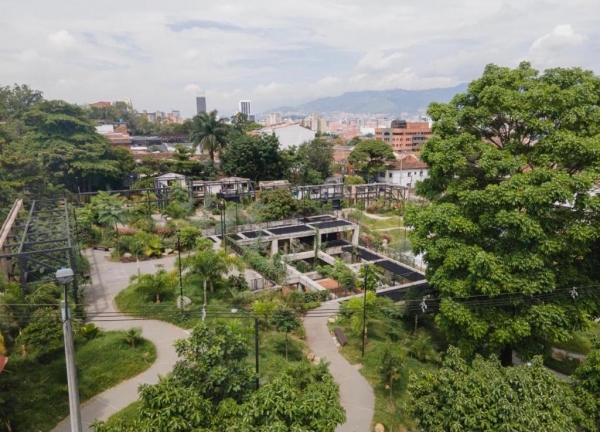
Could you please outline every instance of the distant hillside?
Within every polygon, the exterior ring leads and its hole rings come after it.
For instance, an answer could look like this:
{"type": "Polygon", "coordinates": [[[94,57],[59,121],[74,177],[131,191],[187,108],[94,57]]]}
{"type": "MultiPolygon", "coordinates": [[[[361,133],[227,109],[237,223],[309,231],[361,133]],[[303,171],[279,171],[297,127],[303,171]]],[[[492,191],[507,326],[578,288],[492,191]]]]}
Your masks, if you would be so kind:
{"type": "Polygon", "coordinates": [[[323,113],[346,112],[360,114],[376,113],[398,115],[402,112],[407,112],[414,115],[420,110],[424,110],[432,102],[449,102],[453,96],[466,90],[468,84],[461,84],[450,88],[440,88],[421,90],[405,90],[399,89],[393,90],[348,92],[339,96],[322,98],[295,107],[289,106],[283,106],[267,111],[271,112],[296,113],[307,115],[313,112],[323,113]]]}

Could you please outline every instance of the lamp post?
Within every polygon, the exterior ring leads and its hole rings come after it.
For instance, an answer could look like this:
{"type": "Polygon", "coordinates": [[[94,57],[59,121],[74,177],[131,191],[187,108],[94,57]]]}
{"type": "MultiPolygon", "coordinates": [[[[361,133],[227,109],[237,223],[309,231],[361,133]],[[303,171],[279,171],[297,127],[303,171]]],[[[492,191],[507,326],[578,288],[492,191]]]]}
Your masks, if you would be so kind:
{"type": "Polygon", "coordinates": [[[181,310],[183,314],[184,302],[183,296],[182,277],[182,269],[181,254],[180,233],[180,229],[177,229],[176,232],[177,239],[178,259],[179,282],[180,295],[179,300],[179,306],[181,310]]]}
{"type": "Polygon", "coordinates": [[[237,309],[235,308],[230,311],[234,313],[240,312],[255,320],[254,321],[255,343],[255,360],[256,382],[256,390],[260,389],[259,388],[259,322],[257,317],[249,313],[243,309],[237,309]]]}
{"type": "Polygon", "coordinates": [[[364,272],[364,284],[363,307],[363,320],[362,343],[362,357],[364,357],[365,351],[366,328],[366,308],[367,286],[367,278],[368,266],[366,263],[364,266],[365,271],[364,272]]]}
{"type": "Polygon", "coordinates": [[[224,200],[221,200],[218,204],[218,208],[220,211],[221,226],[222,236],[222,242],[225,252],[226,250],[226,233],[225,214],[226,204],[224,200]]]}
{"type": "Polygon", "coordinates": [[[74,280],[74,273],[72,269],[68,268],[61,268],[56,273],[56,281],[60,284],[64,284],[64,300],[61,306],[65,351],[66,364],[68,387],[69,404],[71,428],[72,432],[82,432],[82,424],[79,400],[76,365],[75,360],[71,320],[71,316],[68,304],[68,284],[74,280]]]}

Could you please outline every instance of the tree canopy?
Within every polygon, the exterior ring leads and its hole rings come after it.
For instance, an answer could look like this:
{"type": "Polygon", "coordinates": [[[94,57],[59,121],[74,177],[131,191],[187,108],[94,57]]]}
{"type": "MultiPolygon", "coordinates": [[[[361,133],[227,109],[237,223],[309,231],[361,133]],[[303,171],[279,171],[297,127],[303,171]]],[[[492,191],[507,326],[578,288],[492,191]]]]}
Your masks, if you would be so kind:
{"type": "Polygon", "coordinates": [[[584,327],[588,314],[598,314],[598,301],[584,287],[598,283],[599,215],[600,197],[588,193],[600,179],[600,80],[593,72],[579,69],[550,69],[541,74],[525,62],[515,69],[487,65],[482,77],[471,82],[466,93],[457,95],[449,104],[431,103],[428,112],[434,121],[433,136],[423,147],[422,158],[429,166],[429,178],[418,184],[417,193],[432,202],[428,207],[409,207],[404,224],[414,227],[411,236],[414,252],[426,254],[428,282],[442,300],[436,322],[466,355],[475,352],[502,352],[504,364],[510,363],[513,348],[526,358],[543,351],[550,344],[567,339],[570,331],[584,327]]]}
{"type": "Polygon", "coordinates": [[[348,161],[355,166],[356,170],[368,176],[375,176],[384,169],[385,162],[396,160],[391,146],[383,141],[372,139],[368,139],[357,144],[349,156],[348,161]]]}
{"type": "Polygon", "coordinates": [[[141,406],[135,418],[121,421],[109,426],[102,422],[94,424],[95,432],[125,432],[134,431],[161,432],[166,430],[207,432],[216,430],[246,432],[291,431],[309,430],[317,432],[333,432],[337,425],[345,421],[345,413],[339,402],[339,388],[329,373],[325,362],[316,367],[306,361],[285,365],[257,390],[254,386],[254,374],[252,365],[247,361],[248,349],[240,329],[222,324],[197,326],[189,339],[176,342],[176,348],[181,360],[176,364],[172,375],[155,385],[142,385],[139,389],[141,406]]]}
{"type": "Polygon", "coordinates": [[[412,401],[407,406],[411,415],[418,420],[420,431],[509,431],[513,432],[546,431],[576,431],[582,414],[576,404],[575,396],[569,386],[544,368],[540,357],[536,357],[530,364],[505,369],[496,358],[485,359],[477,355],[471,366],[461,357],[458,348],[450,347],[441,368],[433,371],[424,371],[418,376],[413,376],[409,385],[412,401]]]}
{"type": "Polygon", "coordinates": [[[250,136],[244,133],[230,134],[231,141],[225,150],[220,154],[221,164],[221,168],[225,174],[238,176],[248,178],[256,182],[267,180],[272,180],[284,178],[287,168],[287,163],[283,156],[279,150],[279,142],[277,137],[273,135],[250,136]]]}

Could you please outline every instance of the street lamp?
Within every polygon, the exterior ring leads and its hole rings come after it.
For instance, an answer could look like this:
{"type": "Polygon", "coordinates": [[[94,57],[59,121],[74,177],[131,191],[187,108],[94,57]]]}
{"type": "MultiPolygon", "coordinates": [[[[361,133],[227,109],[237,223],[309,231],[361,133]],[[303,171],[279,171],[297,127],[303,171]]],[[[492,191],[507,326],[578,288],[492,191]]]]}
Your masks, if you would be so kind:
{"type": "Polygon", "coordinates": [[[366,328],[366,309],[367,287],[367,277],[368,269],[369,269],[367,264],[365,264],[364,267],[364,284],[363,307],[363,320],[362,343],[362,357],[364,357],[365,351],[366,328]]]}
{"type": "Polygon", "coordinates": [[[75,361],[70,311],[68,305],[68,284],[74,280],[74,271],[70,268],[62,268],[56,271],[56,281],[64,286],[64,300],[61,306],[65,351],[68,386],[69,406],[70,414],[71,430],[75,432],[82,432],[82,423],[80,410],[78,389],[77,376],[75,361]]]}
{"type": "Polygon", "coordinates": [[[184,302],[183,294],[182,279],[182,269],[181,254],[180,233],[180,229],[177,229],[176,232],[177,239],[178,259],[179,281],[180,296],[179,301],[179,305],[183,314],[184,302]]]}
{"type": "Polygon", "coordinates": [[[255,343],[255,360],[256,382],[256,390],[260,389],[259,388],[259,323],[258,318],[243,309],[232,308],[230,312],[235,313],[240,312],[255,320],[254,321],[255,343]]]}
{"type": "Polygon", "coordinates": [[[226,204],[224,200],[221,200],[218,204],[217,206],[220,211],[221,226],[222,242],[225,252],[226,250],[226,237],[225,233],[226,229],[225,216],[226,204]]]}

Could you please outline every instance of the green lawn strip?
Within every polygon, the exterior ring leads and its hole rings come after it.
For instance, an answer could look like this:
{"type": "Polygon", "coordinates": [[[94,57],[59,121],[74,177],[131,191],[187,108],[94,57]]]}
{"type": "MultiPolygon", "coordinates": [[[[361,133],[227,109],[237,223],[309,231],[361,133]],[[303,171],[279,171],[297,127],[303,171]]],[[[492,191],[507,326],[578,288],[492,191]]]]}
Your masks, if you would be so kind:
{"type": "MultiPolygon", "coordinates": [[[[69,413],[66,373],[64,355],[57,355],[55,359],[44,365],[19,356],[12,356],[2,377],[14,383],[11,392],[11,403],[15,403],[15,417],[13,421],[13,430],[34,431],[49,431],[69,413]]],[[[140,341],[135,349],[125,342],[121,332],[101,332],[95,339],[76,343],[76,358],[80,399],[83,402],[127,379],[135,376],[147,369],[156,360],[156,349],[150,341],[144,340],[140,341]]]]}
{"type": "MultiPolygon", "coordinates": [[[[397,430],[401,427],[411,430],[415,427],[415,423],[407,414],[405,408],[409,401],[409,395],[407,391],[410,374],[417,374],[426,369],[436,369],[435,365],[422,363],[408,356],[405,359],[405,368],[402,373],[400,380],[393,384],[391,398],[384,379],[381,374],[380,366],[384,348],[388,338],[385,332],[385,326],[375,324],[369,326],[369,338],[365,348],[365,358],[361,359],[361,338],[353,333],[350,324],[340,321],[330,325],[330,328],[341,327],[348,340],[348,344],[340,349],[340,353],[353,365],[362,363],[361,373],[373,387],[376,398],[375,409],[372,426],[378,423],[384,424],[385,430],[397,430]]],[[[399,339],[398,343],[403,342],[399,339]]]]}
{"type": "Polygon", "coordinates": [[[107,421],[107,426],[114,426],[120,423],[121,420],[135,420],[138,416],[138,410],[141,404],[140,401],[137,401],[132,403],[120,411],[111,416],[107,421]]]}

